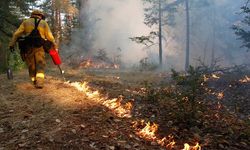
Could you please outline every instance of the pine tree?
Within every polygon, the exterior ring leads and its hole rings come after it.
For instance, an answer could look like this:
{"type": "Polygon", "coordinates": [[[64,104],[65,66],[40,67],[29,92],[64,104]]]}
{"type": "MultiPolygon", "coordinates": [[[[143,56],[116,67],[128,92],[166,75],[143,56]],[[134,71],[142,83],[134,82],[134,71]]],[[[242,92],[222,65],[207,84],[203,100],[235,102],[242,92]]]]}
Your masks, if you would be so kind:
{"type": "Polygon", "coordinates": [[[250,24],[250,10],[249,3],[250,1],[248,0],[247,0],[244,6],[241,7],[242,13],[244,14],[244,18],[239,24],[235,25],[232,26],[234,27],[232,27],[235,32],[235,33],[239,38],[243,42],[242,47],[246,47],[248,50],[249,52],[250,46],[250,32],[249,28],[250,24]]]}
{"type": "Polygon", "coordinates": [[[63,41],[67,43],[70,39],[69,38],[71,34],[71,31],[74,26],[73,27],[73,22],[78,13],[77,4],[77,0],[45,0],[40,6],[40,8],[46,12],[48,17],[47,19],[48,21],[51,25],[51,29],[55,37],[56,42],[59,46],[62,41],[63,41]]]}
{"type": "Polygon", "coordinates": [[[147,46],[155,45],[155,39],[158,38],[159,58],[159,63],[160,67],[162,66],[163,46],[162,47],[163,40],[163,36],[164,38],[162,27],[168,25],[173,25],[174,23],[174,12],[176,12],[176,9],[178,5],[182,0],[177,0],[173,2],[169,2],[166,0],[143,0],[144,4],[148,6],[144,9],[145,13],[145,16],[144,23],[148,26],[152,28],[156,26],[158,27],[158,31],[152,31],[148,36],[144,36],[129,38],[133,41],[143,44],[147,46]]]}
{"type": "Polygon", "coordinates": [[[27,16],[30,12],[30,10],[31,6],[35,5],[35,0],[17,0],[19,1],[13,0],[1,0],[0,3],[0,49],[0,71],[4,71],[7,63],[6,60],[8,53],[8,45],[9,41],[12,36],[12,34],[20,24],[24,16],[27,16]]]}

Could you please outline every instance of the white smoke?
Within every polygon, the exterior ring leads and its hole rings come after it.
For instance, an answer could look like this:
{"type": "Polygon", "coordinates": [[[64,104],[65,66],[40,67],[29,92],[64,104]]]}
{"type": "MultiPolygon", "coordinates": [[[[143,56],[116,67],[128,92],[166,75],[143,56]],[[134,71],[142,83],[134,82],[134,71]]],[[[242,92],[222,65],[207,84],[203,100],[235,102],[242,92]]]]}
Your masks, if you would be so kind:
{"type": "MultiPolygon", "coordinates": [[[[143,50],[143,46],[137,44],[129,39],[129,37],[139,36],[143,35],[147,35],[150,31],[147,26],[143,23],[144,19],[143,5],[141,0],[92,0],[88,2],[88,6],[87,11],[90,12],[88,17],[93,17],[97,20],[92,28],[92,32],[94,32],[94,40],[93,45],[91,51],[96,51],[99,49],[105,49],[109,54],[112,58],[113,53],[116,53],[117,49],[121,49],[122,60],[126,63],[138,63],[140,59],[146,56],[146,52],[143,50]]],[[[86,14],[85,6],[82,11],[86,14]]]]}
{"type": "MultiPolygon", "coordinates": [[[[147,35],[154,29],[149,29],[144,23],[144,6],[141,0],[87,0],[87,6],[85,2],[81,11],[81,22],[84,25],[82,31],[78,31],[72,35],[72,47],[73,51],[88,51],[84,55],[95,55],[99,49],[104,49],[111,59],[120,49],[123,62],[131,64],[138,64],[139,60],[148,56],[152,59],[155,59],[158,64],[158,46],[151,47],[150,49],[144,50],[145,47],[130,40],[129,37],[147,35]]],[[[239,16],[237,16],[236,11],[239,11],[243,0],[236,5],[234,0],[213,0],[215,5],[211,5],[201,8],[191,9],[191,23],[190,64],[193,65],[197,64],[196,58],[200,57],[208,66],[211,62],[211,50],[215,48],[215,58],[222,57],[224,64],[228,65],[244,63],[249,60],[242,56],[247,56],[244,50],[239,51],[241,42],[236,40],[236,36],[230,27],[232,26],[232,20],[239,20],[239,16]],[[215,35],[213,35],[214,28],[216,30],[215,35]],[[214,11],[214,17],[212,11],[214,11]]],[[[185,11],[183,7],[180,7],[176,17],[176,24],[174,27],[164,26],[164,38],[163,59],[164,68],[168,68],[183,69],[185,61],[185,44],[186,32],[185,11]]]]}
{"type": "MultiPolygon", "coordinates": [[[[240,0],[236,2],[235,0],[211,0],[209,4],[200,8],[191,5],[190,12],[190,33],[191,31],[190,40],[190,65],[200,65],[200,62],[196,61],[199,59],[205,63],[206,65],[210,65],[212,60],[212,49],[214,49],[214,57],[220,59],[219,65],[223,66],[227,66],[238,65],[244,63],[249,63],[249,59],[245,58],[250,55],[245,50],[240,48],[241,44],[241,41],[237,40],[237,37],[232,29],[233,22],[237,20],[241,20],[239,14],[236,13],[240,11],[240,7],[244,5],[243,4],[244,0],[240,0]]],[[[166,44],[165,49],[165,54],[167,58],[165,61],[166,62],[166,66],[175,68],[176,69],[183,69],[185,61],[186,35],[186,21],[185,8],[180,7],[175,17],[176,25],[173,27],[164,26],[167,33],[168,38],[172,38],[172,42],[166,44]]]]}

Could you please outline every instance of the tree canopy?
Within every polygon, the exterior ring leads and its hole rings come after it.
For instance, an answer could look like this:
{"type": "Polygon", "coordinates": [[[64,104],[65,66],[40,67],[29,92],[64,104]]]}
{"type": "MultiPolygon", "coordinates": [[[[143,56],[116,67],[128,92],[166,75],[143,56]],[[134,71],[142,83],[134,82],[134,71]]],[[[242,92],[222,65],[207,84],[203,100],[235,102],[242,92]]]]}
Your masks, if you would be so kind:
{"type": "Polygon", "coordinates": [[[233,26],[232,28],[234,29],[235,33],[243,43],[242,46],[247,48],[249,52],[250,46],[250,32],[249,28],[250,24],[250,10],[249,3],[250,1],[248,0],[247,0],[245,5],[241,7],[241,11],[244,16],[243,20],[234,25],[233,26]]]}

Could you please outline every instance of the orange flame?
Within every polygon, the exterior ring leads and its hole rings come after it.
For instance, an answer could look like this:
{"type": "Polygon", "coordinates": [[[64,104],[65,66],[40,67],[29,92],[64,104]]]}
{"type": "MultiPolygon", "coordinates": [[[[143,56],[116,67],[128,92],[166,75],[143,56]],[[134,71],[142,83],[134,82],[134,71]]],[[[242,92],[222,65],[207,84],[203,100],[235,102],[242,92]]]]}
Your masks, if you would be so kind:
{"type": "Polygon", "coordinates": [[[65,84],[69,85],[76,88],[78,91],[82,92],[90,99],[95,100],[103,105],[113,111],[113,113],[117,115],[117,116],[122,118],[127,117],[125,118],[130,118],[131,116],[132,103],[130,102],[129,102],[124,105],[121,104],[122,98],[122,97],[112,99],[108,99],[108,98],[101,95],[99,91],[96,90],[96,91],[90,89],[90,88],[87,84],[89,83],[85,82],[81,83],[82,82],[72,82],[74,83],[65,82],[65,84]]]}
{"type": "Polygon", "coordinates": [[[124,107],[125,109],[130,110],[132,109],[132,104],[133,103],[130,102],[126,103],[124,107]]]}
{"type": "Polygon", "coordinates": [[[174,137],[171,135],[169,135],[168,138],[165,137],[161,139],[158,139],[157,142],[159,145],[164,146],[168,149],[172,149],[176,143],[174,140],[174,137]]]}
{"type": "Polygon", "coordinates": [[[201,147],[198,142],[195,146],[190,146],[189,144],[185,143],[184,145],[184,149],[182,150],[201,150],[201,147]]]}
{"type": "Polygon", "coordinates": [[[104,62],[95,62],[89,58],[90,59],[84,60],[84,61],[80,63],[80,67],[83,68],[89,68],[102,69],[100,68],[107,69],[118,69],[121,67],[117,64],[110,63],[104,62]]]}
{"type": "Polygon", "coordinates": [[[132,104],[131,102],[127,102],[124,106],[121,104],[121,100],[123,99],[119,98],[121,99],[114,98],[116,99],[106,100],[103,102],[103,105],[110,109],[119,117],[124,118],[124,117],[128,118],[132,117],[131,114],[132,104]]]}
{"type": "Polygon", "coordinates": [[[244,78],[239,80],[241,83],[246,83],[250,82],[250,77],[246,76],[244,78]]]}
{"type": "MultiPolygon", "coordinates": [[[[77,82],[69,83],[71,82],[66,82],[64,83],[75,88],[79,91],[84,93],[87,97],[88,98],[92,100],[95,100],[111,110],[113,113],[119,117],[123,118],[125,117],[130,118],[131,116],[132,104],[130,101],[123,105],[121,102],[123,101],[122,97],[112,99],[108,99],[108,98],[101,95],[99,91],[92,90],[88,85],[87,81],[82,83],[81,82],[77,82]]],[[[153,141],[162,146],[167,148],[168,149],[172,149],[176,143],[173,136],[169,135],[168,137],[160,138],[156,136],[156,132],[158,131],[158,125],[155,123],[151,124],[149,121],[142,129],[135,129],[137,130],[136,134],[141,138],[151,141],[153,141]]],[[[196,146],[190,146],[186,143],[183,150],[201,150],[201,146],[197,143],[196,146]]],[[[142,122],[135,122],[134,126],[132,127],[136,128],[136,125],[141,124],[145,124],[144,120],[140,121],[142,122]]]]}
{"type": "Polygon", "coordinates": [[[176,143],[174,140],[174,137],[171,135],[167,136],[169,137],[160,138],[156,136],[156,132],[158,131],[158,125],[155,123],[151,124],[150,122],[146,123],[146,124],[145,123],[144,120],[139,121],[141,122],[134,122],[134,123],[133,127],[136,128],[136,130],[140,130],[135,133],[141,138],[146,139],[146,140],[155,142],[160,145],[167,148],[168,149],[172,149],[176,143]],[[142,124],[144,124],[146,125],[142,129],[138,129],[137,128],[138,124],[140,126],[142,124]]]}
{"type": "Polygon", "coordinates": [[[224,93],[223,92],[219,92],[217,96],[218,99],[223,99],[224,95],[224,93]]]}
{"type": "Polygon", "coordinates": [[[204,82],[209,81],[207,80],[210,78],[206,77],[206,75],[203,75],[203,78],[204,82]]]}
{"type": "Polygon", "coordinates": [[[217,79],[221,78],[217,75],[215,74],[214,74],[212,74],[212,78],[217,79]]]}
{"type": "Polygon", "coordinates": [[[155,133],[156,133],[158,129],[158,125],[154,123],[153,124],[152,126],[149,121],[144,128],[140,131],[138,133],[139,136],[146,139],[151,140],[155,140],[156,138],[155,133]]]}

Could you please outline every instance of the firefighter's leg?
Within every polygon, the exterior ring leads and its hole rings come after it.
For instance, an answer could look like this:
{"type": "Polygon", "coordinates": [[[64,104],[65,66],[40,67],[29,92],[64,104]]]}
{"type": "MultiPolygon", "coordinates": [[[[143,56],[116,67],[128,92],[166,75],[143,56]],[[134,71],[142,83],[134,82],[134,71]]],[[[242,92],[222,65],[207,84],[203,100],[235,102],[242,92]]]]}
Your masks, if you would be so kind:
{"type": "Polygon", "coordinates": [[[34,53],[30,53],[26,55],[25,60],[28,67],[29,75],[31,79],[31,80],[35,85],[36,79],[36,73],[35,58],[34,53]]]}
{"type": "Polygon", "coordinates": [[[45,53],[42,47],[37,49],[36,48],[35,56],[36,72],[36,87],[39,88],[43,88],[45,75],[44,73],[45,67],[45,53]]]}

